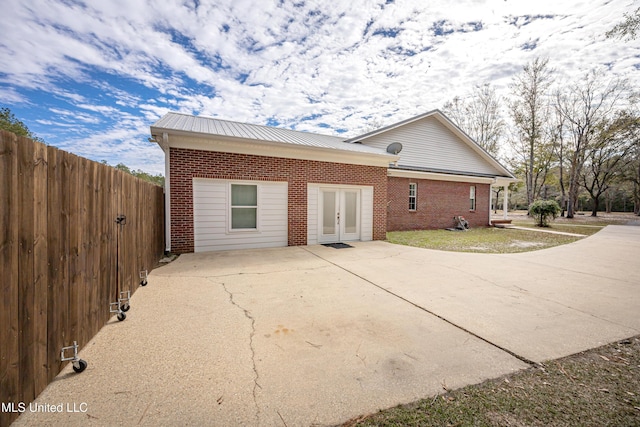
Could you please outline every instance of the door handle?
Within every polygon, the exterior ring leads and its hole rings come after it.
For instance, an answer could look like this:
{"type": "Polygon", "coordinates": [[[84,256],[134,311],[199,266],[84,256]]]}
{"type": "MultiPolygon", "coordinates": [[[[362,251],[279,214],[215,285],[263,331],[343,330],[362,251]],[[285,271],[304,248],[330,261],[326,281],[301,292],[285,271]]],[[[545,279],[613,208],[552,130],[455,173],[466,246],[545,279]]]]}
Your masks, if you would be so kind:
{"type": "Polygon", "coordinates": [[[340,222],[340,214],[341,213],[337,212],[337,223],[339,226],[340,222]]]}

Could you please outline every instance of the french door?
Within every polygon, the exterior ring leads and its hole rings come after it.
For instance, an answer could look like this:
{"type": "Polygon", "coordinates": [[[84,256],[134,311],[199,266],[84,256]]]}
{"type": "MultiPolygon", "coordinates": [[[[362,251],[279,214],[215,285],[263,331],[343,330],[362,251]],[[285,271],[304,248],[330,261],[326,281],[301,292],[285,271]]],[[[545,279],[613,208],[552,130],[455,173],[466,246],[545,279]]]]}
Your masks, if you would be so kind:
{"type": "Polygon", "coordinates": [[[319,223],[320,228],[319,239],[319,243],[332,243],[344,241],[351,241],[360,240],[360,189],[320,188],[319,211],[319,223]]]}

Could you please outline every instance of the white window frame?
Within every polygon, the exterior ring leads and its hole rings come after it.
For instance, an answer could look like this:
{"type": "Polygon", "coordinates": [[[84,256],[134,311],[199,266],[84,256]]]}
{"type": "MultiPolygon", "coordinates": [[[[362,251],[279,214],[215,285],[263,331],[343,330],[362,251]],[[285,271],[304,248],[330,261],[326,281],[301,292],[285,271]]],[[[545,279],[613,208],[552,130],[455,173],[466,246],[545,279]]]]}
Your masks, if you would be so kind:
{"type": "Polygon", "coordinates": [[[417,183],[409,183],[409,211],[414,212],[417,210],[417,183]],[[413,204],[413,209],[412,207],[413,204]]]}
{"type": "Polygon", "coordinates": [[[476,209],[476,187],[475,185],[471,185],[470,188],[470,211],[475,211],[476,209]]]}
{"type": "Polygon", "coordinates": [[[230,233],[244,233],[259,232],[260,224],[260,186],[256,182],[238,181],[233,181],[228,183],[227,188],[227,207],[228,205],[227,213],[227,231],[230,233]],[[232,185],[250,185],[256,187],[256,206],[234,206],[232,203],[232,185]],[[256,228],[232,228],[232,214],[233,208],[256,208],[256,228]]]}

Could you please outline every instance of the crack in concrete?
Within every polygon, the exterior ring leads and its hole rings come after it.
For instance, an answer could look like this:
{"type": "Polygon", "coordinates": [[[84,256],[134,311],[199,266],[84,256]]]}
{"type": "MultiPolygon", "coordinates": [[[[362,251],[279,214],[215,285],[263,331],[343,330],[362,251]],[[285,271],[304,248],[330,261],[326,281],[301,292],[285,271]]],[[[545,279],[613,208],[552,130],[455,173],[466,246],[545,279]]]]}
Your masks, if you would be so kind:
{"type": "Polygon", "coordinates": [[[250,311],[238,304],[234,299],[234,294],[230,292],[224,282],[216,282],[220,284],[229,297],[229,302],[241,310],[246,318],[250,320],[251,324],[251,332],[249,338],[249,345],[251,353],[252,368],[254,376],[254,385],[252,391],[253,400],[256,408],[256,425],[260,425],[260,415],[261,411],[257,401],[257,389],[262,388],[259,383],[259,375],[255,360],[256,354],[253,341],[255,334],[255,318],[251,315],[250,311]]]}

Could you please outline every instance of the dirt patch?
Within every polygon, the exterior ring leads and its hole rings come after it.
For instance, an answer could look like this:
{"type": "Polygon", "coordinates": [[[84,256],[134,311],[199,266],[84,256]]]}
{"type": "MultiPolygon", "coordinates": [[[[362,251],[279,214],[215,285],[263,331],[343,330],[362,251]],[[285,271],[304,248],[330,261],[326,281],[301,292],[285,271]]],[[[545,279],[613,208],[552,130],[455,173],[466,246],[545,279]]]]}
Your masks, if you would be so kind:
{"type": "Polygon", "coordinates": [[[545,246],[545,243],[540,242],[522,241],[517,240],[512,242],[509,246],[513,247],[522,248],[531,248],[545,246]]]}
{"type": "Polygon", "coordinates": [[[483,246],[469,246],[468,249],[475,252],[475,251],[480,252],[489,250],[490,248],[483,246]]]}

